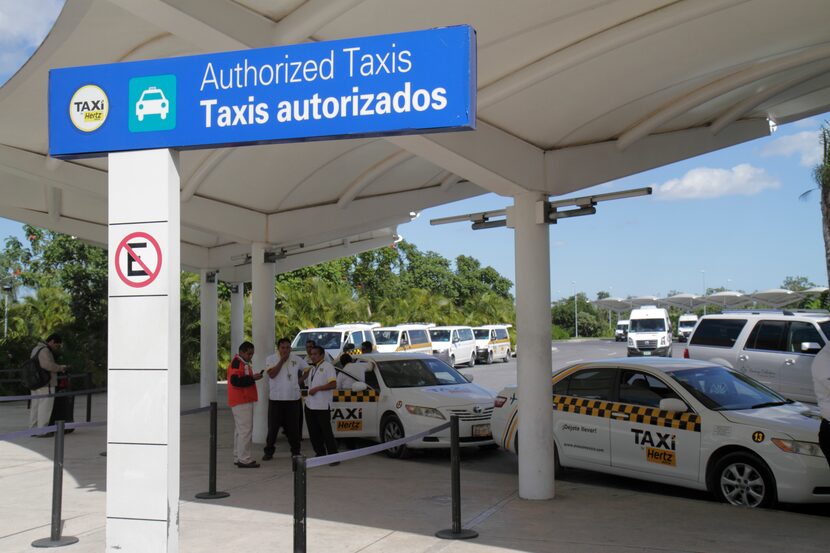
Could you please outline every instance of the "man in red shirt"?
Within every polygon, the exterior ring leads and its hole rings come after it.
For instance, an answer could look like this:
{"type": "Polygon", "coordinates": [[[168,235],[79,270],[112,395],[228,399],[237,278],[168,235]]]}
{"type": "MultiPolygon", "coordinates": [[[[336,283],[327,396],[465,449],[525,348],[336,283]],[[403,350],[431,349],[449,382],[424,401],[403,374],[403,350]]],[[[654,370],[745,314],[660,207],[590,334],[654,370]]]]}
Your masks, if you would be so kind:
{"type": "Polygon", "coordinates": [[[238,353],[233,359],[227,369],[228,385],[228,404],[231,408],[235,422],[234,445],[234,464],[240,468],[256,468],[260,466],[251,456],[251,449],[254,405],[258,398],[256,382],[262,378],[262,372],[254,375],[251,363],[254,352],[254,346],[251,342],[245,341],[239,346],[238,353]]]}

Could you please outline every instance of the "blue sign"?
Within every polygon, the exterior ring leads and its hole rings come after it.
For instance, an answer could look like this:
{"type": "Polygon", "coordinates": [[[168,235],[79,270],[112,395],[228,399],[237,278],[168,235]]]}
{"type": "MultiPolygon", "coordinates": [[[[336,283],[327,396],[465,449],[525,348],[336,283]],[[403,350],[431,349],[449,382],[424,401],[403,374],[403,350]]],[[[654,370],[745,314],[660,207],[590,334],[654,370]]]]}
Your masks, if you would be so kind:
{"type": "Polygon", "coordinates": [[[468,25],[421,31],[204,55],[51,70],[49,77],[49,155],[61,158],[100,156],[110,152],[163,148],[208,148],[279,142],[405,134],[474,129],[476,108],[476,34],[468,25]]]}

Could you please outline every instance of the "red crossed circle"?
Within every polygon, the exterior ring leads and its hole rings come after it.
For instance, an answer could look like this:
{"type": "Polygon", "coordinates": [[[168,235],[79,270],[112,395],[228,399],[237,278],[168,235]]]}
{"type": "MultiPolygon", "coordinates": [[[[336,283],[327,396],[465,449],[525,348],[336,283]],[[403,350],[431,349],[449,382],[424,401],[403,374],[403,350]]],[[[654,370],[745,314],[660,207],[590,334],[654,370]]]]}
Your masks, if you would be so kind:
{"type": "Polygon", "coordinates": [[[147,233],[139,231],[127,235],[119,244],[115,253],[115,269],[120,279],[129,286],[136,288],[144,287],[152,283],[157,277],[160,272],[162,265],[162,254],[161,249],[156,239],[147,233]],[[127,243],[137,238],[142,238],[147,240],[155,249],[157,257],[157,265],[154,271],[148,267],[127,243]],[[121,269],[120,260],[123,249],[126,250],[126,255],[134,260],[142,269],[147,275],[146,279],[142,281],[134,281],[127,277],[121,269]]]}

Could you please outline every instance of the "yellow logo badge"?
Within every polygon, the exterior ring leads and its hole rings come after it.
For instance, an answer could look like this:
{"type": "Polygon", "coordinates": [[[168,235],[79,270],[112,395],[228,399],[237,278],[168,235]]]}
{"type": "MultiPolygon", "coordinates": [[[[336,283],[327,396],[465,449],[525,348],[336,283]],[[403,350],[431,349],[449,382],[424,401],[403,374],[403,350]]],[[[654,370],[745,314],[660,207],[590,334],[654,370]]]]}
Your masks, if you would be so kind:
{"type": "Polygon", "coordinates": [[[91,132],[96,130],[103,125],[107,118],[109,107],[108,97],[104,91],[99,87],[95,85],[84,85],[75,92],[70,100],[69,109],[70,118],[74,126],[79,130],[83,132],[91,132]]]}

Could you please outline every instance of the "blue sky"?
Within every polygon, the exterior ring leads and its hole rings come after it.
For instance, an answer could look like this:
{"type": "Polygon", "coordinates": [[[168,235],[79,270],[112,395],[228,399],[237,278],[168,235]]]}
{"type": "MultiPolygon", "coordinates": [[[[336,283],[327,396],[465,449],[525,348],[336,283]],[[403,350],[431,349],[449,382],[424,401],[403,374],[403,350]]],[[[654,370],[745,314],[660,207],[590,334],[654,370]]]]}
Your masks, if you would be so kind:
{"type": "MultiPolygon", "coordinates": [[[[780,127],[769,137],[643,173],[569,195],[574,196],[648,186],[656,188],[653,196],[600,203],[596,215],[565,220],[551,227],[551,291],[554,299],[572,294],[574,289],[594,297],[598,290],[610,291],[613,296],[664,295],[673,290],[700,294],[704,285],[749,291],[778,287],[786,276],[804,276],[819,285],[827,285],[818,194],[799,201],[799,194],[813,187],[812,169],[821,159],[817,132],[830,113],[780,127]]],[[[471,255],[514,280],[513,232],[507,228],[473,231],[468,222],[432,227],[429,219],[465,213],[505,208],[511,201],[490,193],[484,196],[424,211],[416,221],[399,227],[399,233],[423,250],[433,250],[451,259],[461,254],[471,255]]],[[[30,55],[45,36],[63,4],[62,0],[0,0],[0,83],[5,82],[30,55]]],[[[21,224],[0,218],[0,237],[15,235],[22,239],[21,224]]]]}

